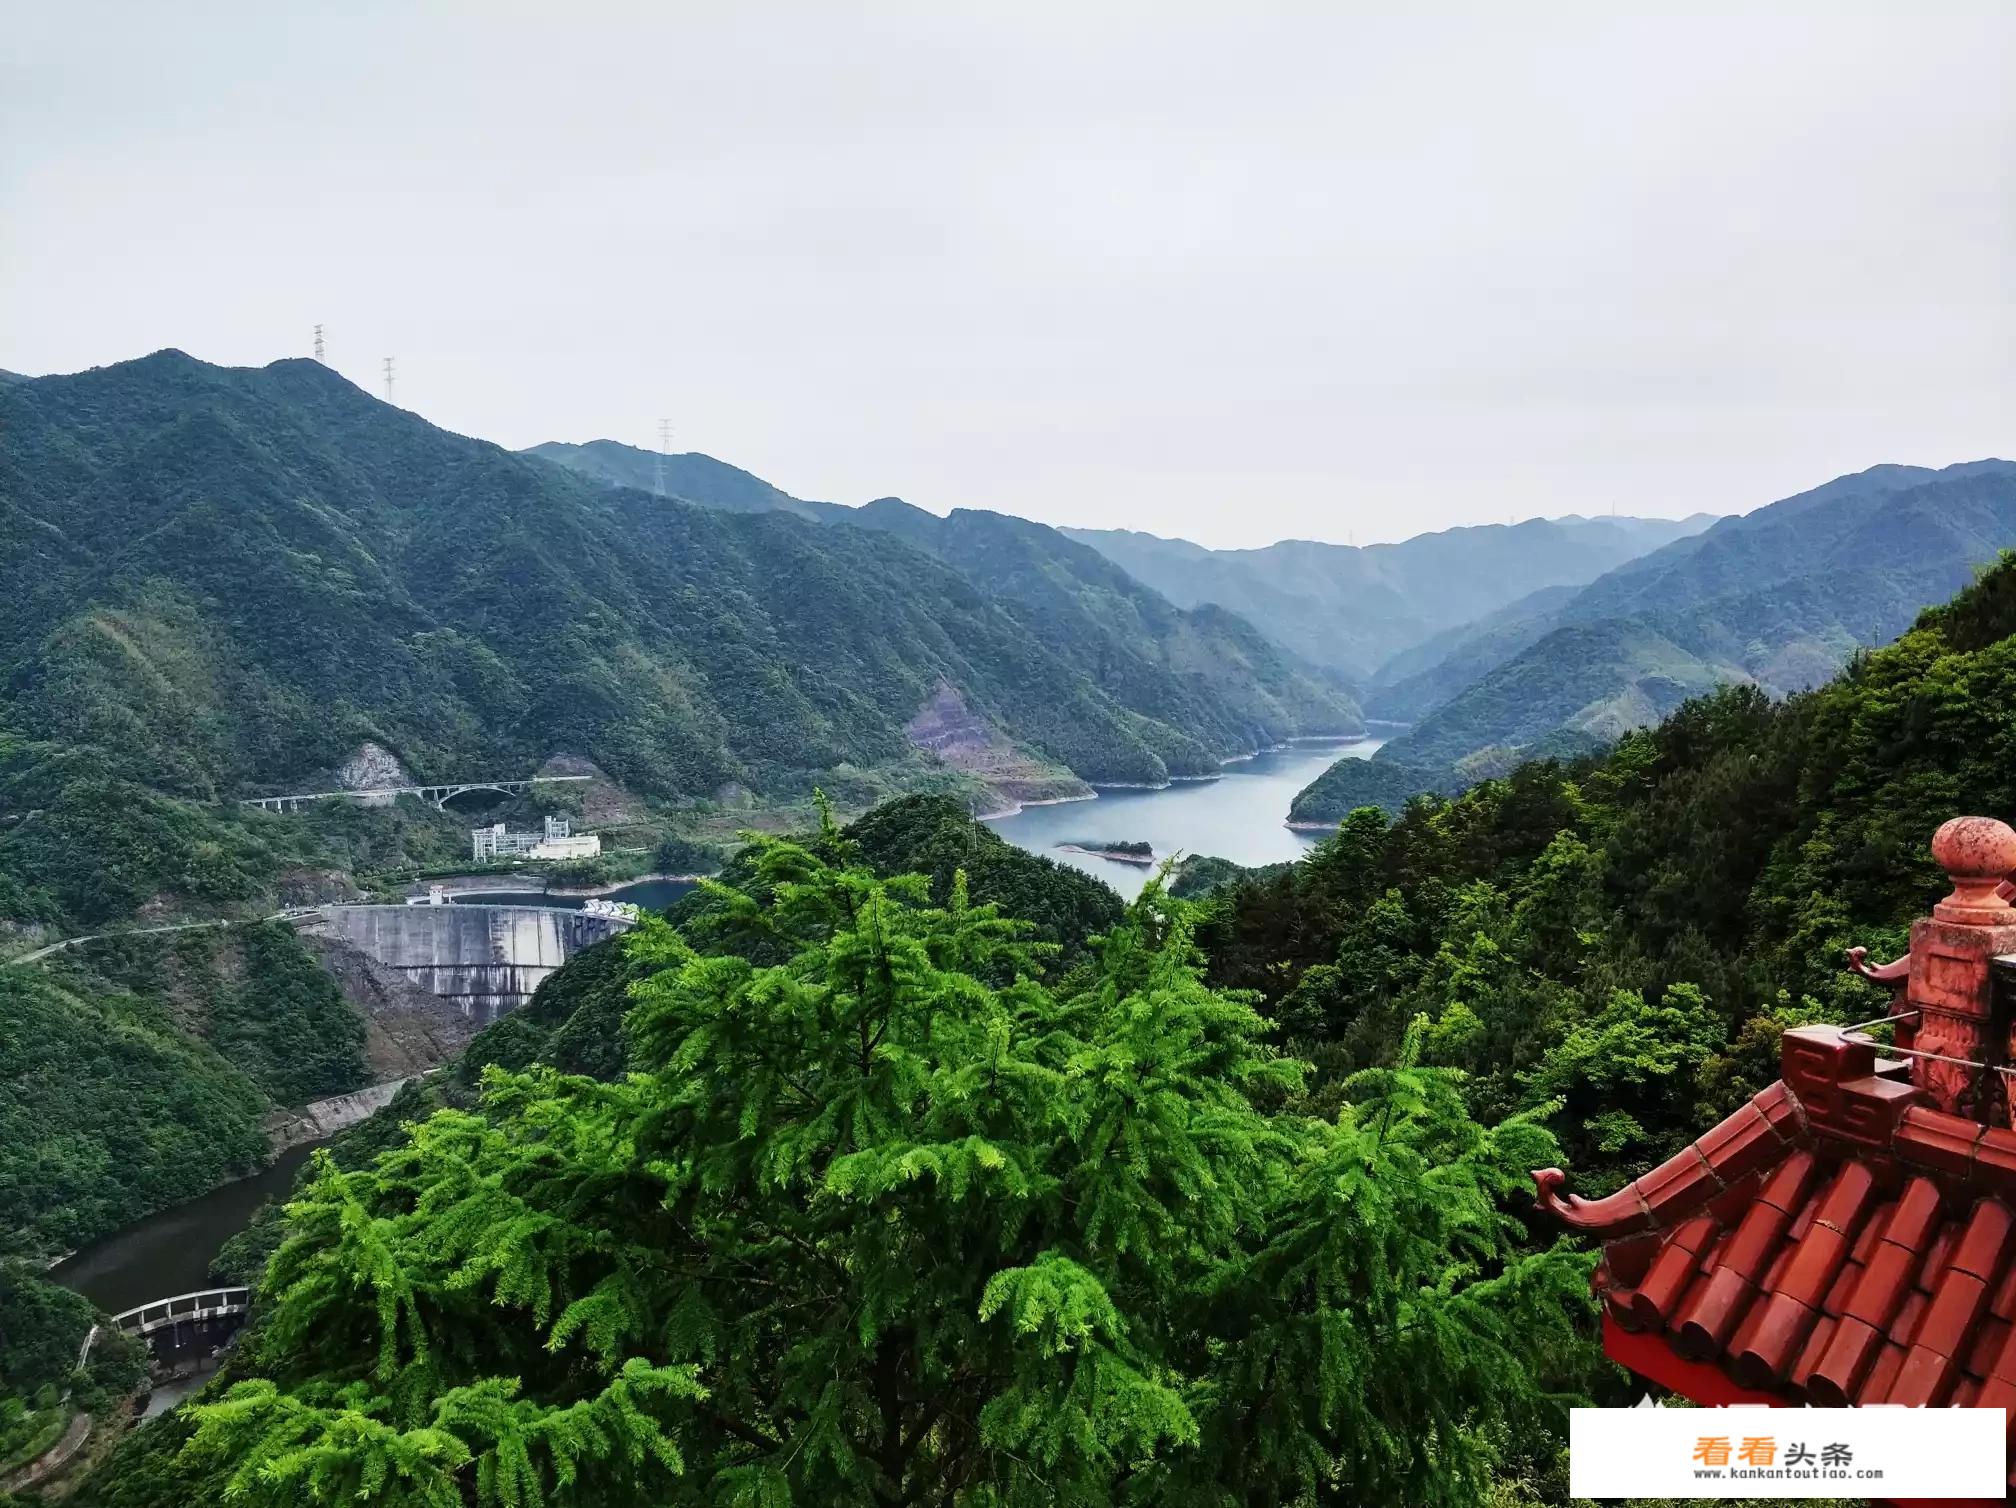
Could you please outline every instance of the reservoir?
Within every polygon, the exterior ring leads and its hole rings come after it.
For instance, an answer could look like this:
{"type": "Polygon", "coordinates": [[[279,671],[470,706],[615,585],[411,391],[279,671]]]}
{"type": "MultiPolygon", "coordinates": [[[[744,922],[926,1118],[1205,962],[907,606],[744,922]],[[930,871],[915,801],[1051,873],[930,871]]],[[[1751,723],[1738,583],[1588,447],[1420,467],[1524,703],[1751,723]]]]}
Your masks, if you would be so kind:
{"type": "Polygon", "coordinates": [[[1026,807],[1014,814],[989,820],[989,826],[1015,845],[1093,874],[1128,898],[1138,895],[1155,869],[1060,849],[1066,843],[1148,842],[1158,862],[1174,855],[1219,856],[1249,866],[1296,860],[1324,835],[1287,829],[1284,818],[1295,795],[1342,757],[1369,758],[1386,740],[1373,736],[1346,742],[1296,744],[1226,766],[1218,780],[1182,781],[1160,789],[1099,787],[1096,799],[1026,807]]]}

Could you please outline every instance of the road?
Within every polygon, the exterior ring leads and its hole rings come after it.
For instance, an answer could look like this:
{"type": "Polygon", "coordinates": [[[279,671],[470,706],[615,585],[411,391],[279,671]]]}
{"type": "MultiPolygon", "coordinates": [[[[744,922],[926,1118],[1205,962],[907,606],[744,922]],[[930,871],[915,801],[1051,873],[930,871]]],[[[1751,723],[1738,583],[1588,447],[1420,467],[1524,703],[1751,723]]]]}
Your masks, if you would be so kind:
{"type": "Polygon", "coordinates": [[[267,921],[295,919],[323,909],[319,906],[287,909],[259,918],[235,918],[213,919],[141,928],[131,928],[67,938],[5,962],[32,963],[74,946],[107,938],[158,934],[247,924],[254,920],[267,921]]]}
{"type": "Polygon", "coordinates": [[[41,1481],[69,1462],[83,1446],[91,1431],[93,1417],[89,1414],[80,1412],[72,1417],[64,1434],[49,1450],[0,1481],[0,1491],[15,1492],[41,1481]]]}

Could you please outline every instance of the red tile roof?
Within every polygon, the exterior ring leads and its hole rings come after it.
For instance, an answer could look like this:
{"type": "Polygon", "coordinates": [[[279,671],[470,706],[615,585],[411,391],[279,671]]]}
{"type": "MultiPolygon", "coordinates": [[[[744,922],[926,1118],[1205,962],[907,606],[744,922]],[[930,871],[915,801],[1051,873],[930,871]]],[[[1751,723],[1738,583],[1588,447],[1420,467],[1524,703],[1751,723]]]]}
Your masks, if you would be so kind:
{"type": "Polygon", "coordinates": [[[1894,1063],[1877,1063],[1872,1046],[1837,1027],[1808,1027],[1786,1034],[1787,1076],[1667,1162],[1602,1201],[1564,1195],[1564,1176],[1552,1169],[1536,1175],[1542,1206],[1581,1231],[1608,1238],[1593,1279],[1606,1313],[1606,1350],[1643,1376],[1707,1403],[1755,1402],[2007,1407],[2016,1420],[2016,1132],[1930,1108],[1894,1063]]]}
{"type": "Polygon", "coordinates": [[[1849,966],[1870,980],[1897,986],[1895,1057],[1855,1030],[1813,1025],[1783,1034],[1783,1078],[1667,1162],[1601,1200],[1569,1196],[1559,1169],[1535,1172],[1540,1206],[1573,1228],[1608,1240],[1593,1279],[1605,1309],[1605,1351],[1638,1374],[1701,1402],[2004,1407],[2016,1442],[2016,1130],[2016,905],[2016,830],[1987,817],[1955,817],[1935,833],[1931,848],[1954,890],[1912,927],[1909,957],[1872,968],[1855,948],[1849,966]]]}

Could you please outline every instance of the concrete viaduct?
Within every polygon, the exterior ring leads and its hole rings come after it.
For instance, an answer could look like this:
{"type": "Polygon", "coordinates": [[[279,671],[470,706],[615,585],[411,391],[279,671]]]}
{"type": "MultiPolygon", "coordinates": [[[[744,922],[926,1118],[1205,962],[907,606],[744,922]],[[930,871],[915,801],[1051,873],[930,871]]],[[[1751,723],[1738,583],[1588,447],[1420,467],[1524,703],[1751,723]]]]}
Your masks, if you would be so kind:
{"type": "Polygon", "coordinates": [[[533,776],[525,779],[484,779],[438,784],[327,791],[245,798],[239,803],[271,811],[292,811],[309,802],[337,799],[355,800],[368,805],[388,804],[401,795],[415,795],[439,809],[445,809],[446,803],[457,796],[476,791],[489,791],[504,795],[522,794],[539,784],[587,781],[588,775],[533,776]]]}

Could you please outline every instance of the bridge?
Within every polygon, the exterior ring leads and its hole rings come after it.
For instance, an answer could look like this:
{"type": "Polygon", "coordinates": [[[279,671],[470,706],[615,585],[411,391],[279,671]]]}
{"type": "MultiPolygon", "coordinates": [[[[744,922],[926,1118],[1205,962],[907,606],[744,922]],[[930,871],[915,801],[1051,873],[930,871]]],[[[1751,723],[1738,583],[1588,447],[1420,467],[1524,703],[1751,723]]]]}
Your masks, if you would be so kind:
{"type": "Polygon", "coordinates": [[[180,1325],[235,1316],[241,1317],[249,1312],[249,1287],[227,1286],[199,1290],[153,1301],[112,1316],[111,1323],[124,1335],[143,1339],[159,1331],[180,1325]]]}
{"type": "Polygon", "coordinates": [[[309,802],[337,799],[355,800],[368,805],[388,804],[401,795],[415,795],[442,810],[455,797],[472,792],[487,791],[505,795],[524,794],[537,784],[587,781],[589,775],[557,775],[510,779],[479,779],[438,784],[337,790],[245,798],[240,804],[271,811],[292,811],[309,802]]]}
{"type": "MultiPolygon", "coordinates": [[[[143,1341],[148,1350],[157,1377],[209,1337],[215,1344],[226,1344],[243,1325],[250,1310],[250,1289],[243,1286],[218,1286],[154,1300],[110,1317],[109,1325],[126,1336],[143,1341]]],[[[82,1372],[104,1327],[94,1323],[83,1340],[76,1368],[82,1372]]]]}

